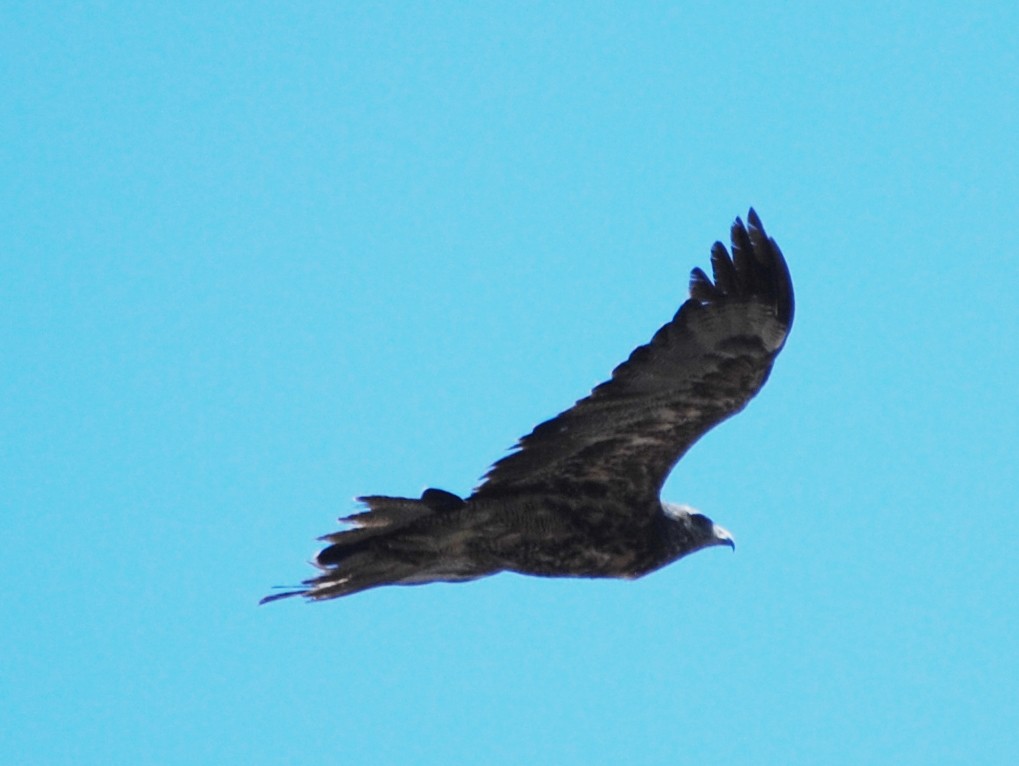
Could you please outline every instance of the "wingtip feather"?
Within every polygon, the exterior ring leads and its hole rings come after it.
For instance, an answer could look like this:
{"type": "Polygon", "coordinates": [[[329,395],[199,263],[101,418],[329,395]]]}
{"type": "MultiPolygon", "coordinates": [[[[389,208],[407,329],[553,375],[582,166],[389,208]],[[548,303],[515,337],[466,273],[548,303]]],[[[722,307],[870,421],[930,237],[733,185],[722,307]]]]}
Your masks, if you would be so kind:
{"type": "Polygon", "coordinates": [[[689,283],[689,291],[691,298],[701,302],[707,302],[719,299],[723,293],[711,280],[701,268],[697,267],[692,270],[689,283]]]}
{"type": "Polygon", "coordinates": [[[712,279],[700,267],[693,270],[690,277],[689,292],[691,299],[698,304],[710,304],[726,297],[741,298],[760,296],[774,300],[777,319],[791,327],[794,311],[794,299],[789,269],[775,240],[769,237],[755,208],[749,207],[745,222],[740,216],[734,219],[730,233],[731,246],[728,250],[722,242],[715,242],[711,249],[712,279]]]}

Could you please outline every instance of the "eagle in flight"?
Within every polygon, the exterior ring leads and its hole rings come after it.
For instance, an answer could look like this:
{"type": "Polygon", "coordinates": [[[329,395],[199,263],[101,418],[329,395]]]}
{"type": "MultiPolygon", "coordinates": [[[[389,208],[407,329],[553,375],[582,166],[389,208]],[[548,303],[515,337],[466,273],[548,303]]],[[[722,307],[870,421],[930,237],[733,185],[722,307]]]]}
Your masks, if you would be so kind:
{"type": "Polygon", "coordinates": [[[687,298],[673,318],[585,398],[524,436],[510,454],[495,463],[468,499],[440,489],[426,489],[419,499],[373,495],[358,498],[364,510],[342,519],[349,528],[321,537],[327,544],[314,559],[321,573],[293,589],[265,597],[261,603],[299,595],[318,602],[381,586],[467,581],[506,571],[545,577],[638,578],[705,547],[735,544],[730,533],[693,508],[662,501],[658,495],[673,466],[698,439],[717,424],[743,409],[765,382],[792,326],[795,299],[787,265],[775,241],[767,236],[757,214],[750,209],[746,226],[738,217],[731,228],[731,255],[720,241],[711,248],[712,280],[699,267],[692,270],[687,298]]]}

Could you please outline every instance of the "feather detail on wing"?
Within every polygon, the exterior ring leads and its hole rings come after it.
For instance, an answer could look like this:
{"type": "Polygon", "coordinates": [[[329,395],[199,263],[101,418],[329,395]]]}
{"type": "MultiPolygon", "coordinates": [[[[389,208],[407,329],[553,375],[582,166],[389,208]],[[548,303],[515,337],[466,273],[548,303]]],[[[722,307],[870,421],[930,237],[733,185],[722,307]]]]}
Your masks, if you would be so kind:
{"type": "Polygon", "coordinates": [[[756,213],[750,209],[747,227],[737,218],[731,229],[732,256],[720,242],[711,251],[713,280],[697,267],[690,276],[690,296],[671,321],[613,371],[612,377],[567,411],[539,425],[518,443],[513,453],[493,464],[474,496],[490,496],[532,488],[565,490],[603,484],[609,491],[643,495],[658,492],[677,461],[705,432],[742,409],[763,385],[792,325],[795,301],[788,269],[777,244],[767,236],[756,213]]]}

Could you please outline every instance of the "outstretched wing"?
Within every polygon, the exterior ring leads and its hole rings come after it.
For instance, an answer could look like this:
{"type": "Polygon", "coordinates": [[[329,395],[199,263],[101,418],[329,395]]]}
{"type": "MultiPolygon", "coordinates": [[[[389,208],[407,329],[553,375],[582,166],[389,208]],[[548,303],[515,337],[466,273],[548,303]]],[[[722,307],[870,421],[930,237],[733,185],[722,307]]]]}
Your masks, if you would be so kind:
{"type": "Polygon", "coordinates": [[[794,296],[787,265],[776,243],[767,236],[755,211],[750,209],[747,227],[737,218],[731,229],[732,257],[719,241],[710,251],[714,282],[699,267],[691,272],[690,296],[671,321],[613,371],[612,377],[571,408],[540,425],[520,440],[513,453],[495,463],[475,492],[476,497],[530,489],[562,491],[600,486],[606,490],[655,498],[676,462],[709,429],[742,409],[764,384],[789,332],[794,314],[794,296]]]}

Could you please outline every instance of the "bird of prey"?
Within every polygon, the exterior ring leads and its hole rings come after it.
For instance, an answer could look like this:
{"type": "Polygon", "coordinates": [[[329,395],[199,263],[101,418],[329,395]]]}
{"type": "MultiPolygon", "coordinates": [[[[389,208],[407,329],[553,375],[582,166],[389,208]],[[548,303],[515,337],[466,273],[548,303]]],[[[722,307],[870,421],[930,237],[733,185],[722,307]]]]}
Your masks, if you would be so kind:
{"type": "Polygon", "coordinates": [[[730,533],[691,507],[662,501],[658,494],[675,464],[698,439],[717,424],[743,409],[765,382],[791,328],[795,301],[787,265],[775,241],[767,236],[757,214],[751,208],[745,225],[738,217],[731,228],[731,255],[719,241],[711,249],[712,280],[699,267],[692,270],[688,298],[673,317],[585,398],[524,436],[510,454],[495,463],[467,499],[441,489],[426,489],[419,499],[376,495],[360,497],[361,512],[342,519],[349,528],[321,537],[327,544],[313,562],[322,572],[295,588],[263,598],[262,603],[299,595],[316,601],[345,596],[379,586],[467,581],[506,571],[545,577],[638,578],[703,548],[723,545],[735,547],[730,533]]]}

